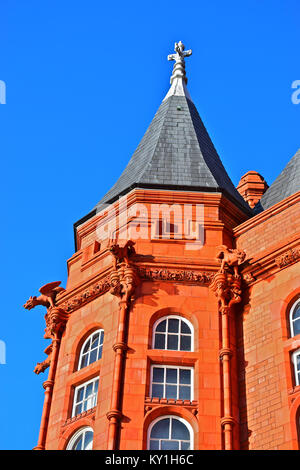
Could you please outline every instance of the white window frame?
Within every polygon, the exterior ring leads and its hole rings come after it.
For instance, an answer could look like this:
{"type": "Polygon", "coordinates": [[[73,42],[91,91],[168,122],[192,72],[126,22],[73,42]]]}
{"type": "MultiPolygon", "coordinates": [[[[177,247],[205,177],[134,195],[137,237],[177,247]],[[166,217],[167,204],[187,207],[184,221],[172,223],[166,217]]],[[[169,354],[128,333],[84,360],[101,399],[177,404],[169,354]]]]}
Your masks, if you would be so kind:
{"type": "MultiPolygon", "coordinates": [[[[84,441],[86,432],[92,432],[93,434],[93,439],[94,437],[94,430],[90,427],[83,427],[73,434],[73,435],[70,439],[67,445],[66,450],[73,450],[72,448],[74,445],[79,436],[82,434],[84,435],[83,439],[83,443],[84,441]]],[[[92,450],[93,446],[93,440],[92,442],[92,448],[90,449],[84,449],[87,450],[92,450]]]]}
{"type": "MultiPolygon", "coordinates": [[[[164,382],[162,383],[158,383],[156,384],[163,385],[164,389],[164,395],[166,395],[165,390],[166,392],[166,385],[176,385],[177,387],[177,396],[179,393],[179,386],[181,385],[186,387],[190,386],[190,400],[191,402],[194,398],[194,367],[176,366],[164,364],[152,364],[151,367],[150,391],[150,397],[155,397],[152,395],[153,377],[153,372],[154,368],[160,368],[164,369],[164,382]],[[190,370],[191,372],[191,381],[190,385],[180,384],[179,379],[180,374],[179,373],[180,370],[190,370]],[[177,376],[177,383],[167,383],[166,380],[166,369],[175,369],[178,371],[177,376]]],[[[178,397],[179,398],[174,398],[177,400],[181,399],[178,397]]],[[[166,398],[165,396],[161,398],[166,398]]]]}
{"type": "Polygon", "coordinates": [[[294,367],[294,371],[295,385],[298,386],[300,385],[299,372],[300,374],[300,365],[298,370],[297,368],[297,357],[300,356],[300,349],[297,349],[292,355],[292,362],[294,367]]]}
{"type": "MultiPolygon", "coordinates": [[[[194,449],[194,431],[190,423],[184,419],[176,415],[163,415],[161,416],[160,416],[150,423],[147,433],[147,450],[150,450],[150,438],[152,429],[157,422],[161,420],[170,418],[171,419],[175,419],[183,423],[188,429],[190,433],[190,447],[189,451],[194,449]]],[[[165,440],[165,438],[163,438],[159,440],[165,440]]],[[[174,440],[178,442],[179,439],[174,440]]]]}
{"type": "MultiPolygon", "coordinates": [[[[180,337],[181,333],[180,332],[176,333],[168,333],[166,329],[165,336],[165,348],[160,350],[173,351],[194,352],[194,330],[193,326],[190,321],[188,321],[185,317],[177,315],[167,315],[165,316],[160,318],[154,323],[152,331],[152,349],[154,349],[155,343],[155,339],[156,329],[157,327],[162,321],[170,319],[177,319],[186,323],[189,328],[190,328],[191,334],[182,334],[191,337],[191,349],[188,351],[179,349],[173,350],[175,349],[168,349],[166,348],[168,335],[176,335],[180,337]]],[[[178,340],[178,344],[179,346],[179,342],[178,340]]]]}
{"type": "Polygon", "coordinates": [[[75,413],[76,408],[80,403],[84,403],[85,401],[92,400],[92,404],[86,410],[82,410],[80,414],[85,411],[87,411],[97,405],[97,398],[99,390],[99,377],[97,376],[90,380],[79,385],[75,387],[74,392],[73,404],[72,411],[72,417],[77,416],[75,413]],[[85,399],[86,388],[87,388],[89,384],[90,384],[93,383],[93,391],[92,395],[90,395],[88,399],[85,399]],[[79,390],[79,389],[83,388],[84,387],[83,399],[77,401],[77,394],[79,390]],[[97,381],[98,383],[98,389],[96,393],[95,392],[95,385],[97,381]]]}
{"type": "MultiPolygon", "coordinates": [[[[95,349],[99,350],[102,345],[102,351],[103,351],[104,334],[104,330],[102,329],[98,329],[94,331],[86,338],[86,339],[81,348],[78,363],[78,369],[76,370],[81,370],[86,367],[93,363],[90,362],[89,363],[91,351],[93,351],[95,349]],[[92,350],[90,349],[86,352],[85,353],[83,352],[85,347],[88,342],[96,333],[99,333],[99,343],[97,347],[92,350]],[[82,358],[84,355],[88,355],[89,359],[87,365],[82,367],[80,366],[81,364],[82,358]],[[101,334],[103,331],[103,341],[101,344],[100,342],[101,334]]],[[[100,360],[102,356],[102,353],[101,356],[99,359],[96,360],[100,360]]],[[[95,362],[97,361],[92,362],[94,363],[95,362]]]]}
{"type": "MultiPolygon", "coordinates": [[[[296,336],[294,332],[294,324],[295,320],[293,320],[293,315],[295,311],[296,307],[300,302],[300,298],[298,298],[294,303],[292,306],[290,310],[289,316],[290,330],[291,337],[292,337],[296,336]]],[[[298,333],[297,337],[299,335],[298,333]]],[[[298,321],[300,321],[299,319],[298,321]]]]}

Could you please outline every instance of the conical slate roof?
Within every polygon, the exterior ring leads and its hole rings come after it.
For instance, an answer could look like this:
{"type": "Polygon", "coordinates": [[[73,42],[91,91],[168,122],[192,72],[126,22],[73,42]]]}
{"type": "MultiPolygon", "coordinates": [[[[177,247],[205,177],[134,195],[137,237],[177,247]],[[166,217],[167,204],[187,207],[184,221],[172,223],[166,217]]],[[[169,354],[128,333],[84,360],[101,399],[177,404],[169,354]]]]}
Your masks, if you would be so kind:
{"type": "Polygon", "coordinates": [[[300,189],[300,148],[286,166],[280,174],[272,184],[265,193],[256,207],[256,209],[265,210],[299,191],[300,189]]]}
{"type": "Polygon", "coordinates": [[[175,61],[170,89],[158,110],[148,129],[119,179],[95,207],[96,211],[101,209],[104,203],[111,203],[119,197],[134,188],[145,188],[170,189],[223,192],[241,208],[247,213],[252,213],[248,205],[237,191],[229,177],[217,153],[186,87],[186,82],[184,58],[191,54],[190,50],[185,52],[182,42],[174,44],[176,53],[167,58],[175,61]]]}

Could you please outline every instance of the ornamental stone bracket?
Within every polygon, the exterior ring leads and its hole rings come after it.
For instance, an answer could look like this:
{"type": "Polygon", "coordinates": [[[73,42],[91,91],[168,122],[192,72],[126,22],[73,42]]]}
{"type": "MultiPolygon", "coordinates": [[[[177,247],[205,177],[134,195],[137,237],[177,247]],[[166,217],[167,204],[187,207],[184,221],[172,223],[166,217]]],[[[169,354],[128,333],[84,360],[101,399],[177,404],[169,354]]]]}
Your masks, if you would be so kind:
{"type": "Polygon", "coordinates": [[[241,301],[242,287],[242,278],[239,272],[239,267],[245,262],[246,254],[244,251],[236,249],[230,249],[224,245],[217,248],[217,260],[222,263],[220,269],[214,276],[210,288],[215,294],[217,296],[219,303],[219,307],[220,313],[226,313],[230,309],[232,305],[241,301]]]}
{"type": "Polygon", "coordinates": [[[241,276],[235,276],[225,271],[216,273],[212,282],[210,285],[210,289],[214,292],[218,299],[219,305],[220,313],[228,313],[224,310],[230,309],[232,305],[241,301],[241,296],[242,292],[241,287],[241,276]]]}
{"type": "Polygon", "coordinates": [[[135,254],[134,246],[134,242],[129,239],[123,247],[115,243],[110,245],[110,251],[113,256],[113,261],[114,269],[110,275],[110,288],[109,292],[113,295],[118,297],[120,301],[124,302],[128,308],[132,299],[132,296],[136,288],[140,281],[137,270],[130,262],[130,257],[135,254]]]}

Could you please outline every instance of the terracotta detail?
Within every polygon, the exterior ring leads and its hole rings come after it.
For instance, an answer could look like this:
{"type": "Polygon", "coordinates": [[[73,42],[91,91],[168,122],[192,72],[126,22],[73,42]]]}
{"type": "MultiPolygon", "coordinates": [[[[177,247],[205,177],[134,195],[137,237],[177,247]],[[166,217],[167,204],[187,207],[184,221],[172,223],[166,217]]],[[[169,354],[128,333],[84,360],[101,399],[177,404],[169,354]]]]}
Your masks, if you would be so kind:
{"type": "Polygon", "coordinates": [[[125,263],[126,266],[129,266],[130,263],[129,260],[130,257],[135,254],[135,250],[134,247],[135,243],[131,240],[129,240],[122,246],[118,245],[120,244],[115,243],[111,243],[109,250],[113,256],[114,260],[114,269],[116,270],[118,266],[122,263],[125,263]]]}
{"type": "Polygon", "coordinates": [[[276,258],[275,257],[275,262],[278,267],[280,268],[285,267],[299,260],[300,258],[300,248],[294,248],[296,249],[291,249],[285,252],[276,258]]]}
{"type": "Polygon", "coordinates": [[[258,172],[254,171],[248,171],[241,179],[237,187],[237,189],[241,195],[249,205],[252,209],[258,203],[262,196],[268,188],[268,185],[262,176],[258,172]]]}
{"type": "Polygon", "coordinates": [[[221,262],[221,267],[219,273],[223,273],[225,269],[225,267],[233,267],[235,276],[238,277],[238,267],[244,262],[246,255],[246,254],[243,250],[235,249],[230,249],[226,246],[224,245],[220,245],[222,246],[217,247],[217,253],[216,257],[219,262],[221,262]]]}
{"type": "Polygon", "coordinates": [[[105,276],[102,280],[96,282],[79,294],[73,296],[70,300],[64,301],[60,304],[60,307],[67,312],[70,313],[74,311],[89,302],[93,300],[97,297],[109,291],[111,285],[109,276],[105,276]]]}
{"type": "Polygon", "coordinates": [[[46,327],[44,337],[46,339],[51,339],[52,343],[45,349],[45,353],[49,356],[42,362],[37,364],[34,370],[36,374],[43,372],[49,367],[48,379],[42,384],[45,391],[45,396],[41,424],[38,444],[34,450],[41,450],[45,449],[45,445],[52,399],[52,395],[57,365],[60,343],[60,339],[65,327],[68,317],[64,310],[55,306],[57,294],[66,290],[60,286],[61,282],[59,281],[47,284],[39,289],[41,295],[38,297],[30,297],[28,301],[24,304],[24,308],[30,310],[36,306],[41,305],[47,307],[47,312],[45,316],[46,327]]]}
{"type": "Polygon", "coordinates": [[[233,450],[233,428],[235,421],[232,415],[232,383],[231,359],[235,352],[231,347],[230,328],[230,318],[233,305],[240,302],[242,293],[241,284],[241,277],[239,274],[239,267],[245,262],[246,254],[243,250],[229,249],[225,245],[217,247],[217,259],[221,261],[221,267],[218,273],[215,275],[210,287],[218,299],[219,311],[221,315],[221,326],[222,346],[219,352],[219,356],[222,363],[223,396],[224,404],[223,416],[221,420],[221,425],[224,436],[224,446],[225,450],[233,450]],[[229,271],[233,266],[233,274],[229,271]]]}
{"type": "Polygon", "coordinates": [[[202,284],[207,286],[212,280],[215,273],[209,272],[198,272],[194,270],[188,270],[180,269],[182,270],[167,268],[160,268],[152,267],[140,266],[137,267],[140,277],[147,280],[155,281],[160,280],[158,281],[185,282],[189,282],[202,284]]]}
{"type": "Polygon", "coordinates": [[[62,287],[59,287],[62,281],[55,281],[57,282],[52,282],[45,285],[40,288],[39,291],[42,294],[38,297],[32,296],[28,299],[24,305],[24,308],[30,310],[36,306],[39,305],[45,306],[48,309],[54,307],[57,294],[66,290],[62,287]]]}
{"type": "Polygon", "coordinates": [[[122,419],[122,404],[121,406],[123,392],[122,388],[126,357],[125,353],[127,349],[127,338],[128,318],[132,297],[135,290],[140,281],[136,270],[129,259],[135,252],[133,247],[134,243],[129,239],[122,248],[117,244],[110,245],[110,250],[114,259],[113,263],[114,269],[111,273],[110,278],[111,287],[109,292],[119,299],[119,324],[117,336],[117,341],[113,344],[113,349],[115,353],[114,376],[111,404],[111,409],[106,415],[109,422],[108,450],[117,450],[118,444],[120,428],[120,424],[122,419]]]}

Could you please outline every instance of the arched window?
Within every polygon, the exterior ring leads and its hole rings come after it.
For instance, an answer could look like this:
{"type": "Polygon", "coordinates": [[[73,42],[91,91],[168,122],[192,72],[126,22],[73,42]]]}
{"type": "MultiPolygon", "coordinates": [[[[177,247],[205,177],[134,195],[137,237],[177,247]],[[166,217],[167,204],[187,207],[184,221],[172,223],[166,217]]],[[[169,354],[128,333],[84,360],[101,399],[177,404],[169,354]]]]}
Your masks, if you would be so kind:
{"type": "Polygon", "coordinates": [[[153,343],[152,347],[155,349],[175,350],[184,351],[193,351],[193,328],[191,323],[179,316],[171,315],[160,319],[154,324],[153,329],[153,343]]]}
{"type": "Polygon", "coordinates": [[[295,384],[296,386],[300,385],[300,350],[298,350],[294,352],[292,356],[292,360],[294,367],[295,384]]]}
{"type": "Polygon", "coordinates": [[[67,450],[92,450],[93,442],[93,429],[90,427],[86,427],[82,428],[73,435],[70,440],[67,446],[67,450]]]}
{"type": "Polygon", "coordinates": [[[299,334],[300,334],[300,300],[298,299],[293,305],[291,308],[290,313],[290,321],[291,337],[293,337],[299,334]]]}
{"type": "Polygon", "coordinates": [[[80,353],[78,365],[78,370],[83,368],[96,361],[102,357],[102,353],[104,336],[104,329],[99,329],[95,331],[87,338],[82,347],[80,353]]]}
{"type": "Polygon", "coordinates": [[[149,426],[148,433],[148,441],[147,446],[148,450],[193,450],[193,431],[191,426],[183,419],[176,416],[165,416],[157,419],[149,426]]]}

